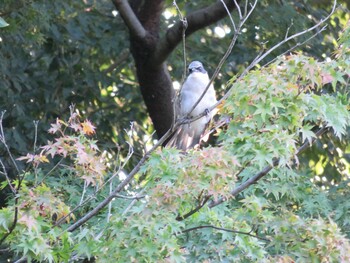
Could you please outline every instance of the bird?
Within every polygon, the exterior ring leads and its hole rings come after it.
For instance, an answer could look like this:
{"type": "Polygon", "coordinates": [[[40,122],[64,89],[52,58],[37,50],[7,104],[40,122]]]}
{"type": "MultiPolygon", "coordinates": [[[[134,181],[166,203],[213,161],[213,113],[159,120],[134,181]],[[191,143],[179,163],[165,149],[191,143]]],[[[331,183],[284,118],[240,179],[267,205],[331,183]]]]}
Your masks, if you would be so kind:
{"type": "Polygon", "coordinates": [[[180,91],[179,100],[177,111],[178,118],[192,118],[206,112],[206,114],[197,120],[182,124],[177,130],[169,142],[168,145],[179,149],[185,151],[196,146],[200,141],[208,125],[214,114],[214,111],[209,111],[209,109],[217,103],[215,90],[212,83],[209,87],[206,92],[205,91],[208,85],[210,81],[207,71],[204,68],[202,63],[198,61],[194,61],[189,64],[188,71],[188,75],[180,91]],[[204,92],[205,94],[194,109],[192,109],[204,92]]]}

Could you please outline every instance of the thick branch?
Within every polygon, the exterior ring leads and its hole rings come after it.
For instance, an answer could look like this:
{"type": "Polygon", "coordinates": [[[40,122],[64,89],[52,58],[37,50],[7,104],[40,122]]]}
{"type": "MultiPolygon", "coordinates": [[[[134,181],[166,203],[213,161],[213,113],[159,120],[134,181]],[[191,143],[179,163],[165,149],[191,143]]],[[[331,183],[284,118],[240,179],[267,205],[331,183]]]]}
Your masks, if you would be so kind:
{"type": "Polygon", "coordinates": [[[127,0],[112,0],[113,3],[119,12],[121,16],[128,28],[132,36],[138,39],[143,39],[147,36],[147,32],[144,28],[132,9],[129,4],[127,0]]]}
{"type": "MultiPolygon", "coordinates": [[[[206,27],[218,21],[227,16],[227,12],[224,5],[219,1],[214,4],[189,14],[185,19],[187,20],[186,37],[199,30],[206,27]]],[[[151,61],[156,64],[160,64],[165,61],[168,56],[182,40],[184,24],[183,21],[178,21],[174,26],[169,29],[163,39],[161,39],[152,57],[151,61]]],[[[236,7],[234,1],[230,0],[226,0],[222,2],[224,2],[228,10],[231,11],[236,7]]]]}

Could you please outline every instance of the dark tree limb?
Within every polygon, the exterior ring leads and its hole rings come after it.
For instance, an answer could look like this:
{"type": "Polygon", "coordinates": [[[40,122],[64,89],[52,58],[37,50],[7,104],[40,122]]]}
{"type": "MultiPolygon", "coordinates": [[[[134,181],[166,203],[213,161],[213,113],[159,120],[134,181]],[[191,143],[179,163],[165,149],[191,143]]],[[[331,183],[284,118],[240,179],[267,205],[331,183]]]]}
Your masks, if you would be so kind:
{"type": "Polygon", "coordinates": [[[140,39],[144,39],[146,36],[147,32],[142,25],[139,20],[130,6],[128,1],[126,0],[113,0],[113,2],[115,6],[119,12],[130,32],[130,34],[136,38],[140,39]]]}
{"type": "MultiPolygon", "coordinates": [[[[193,12],[186,16],[185,20],[187,21],[186,28],[186,37],[197,31],[206,27],[222,19],[228,15],[224,5],[221,1],[217,1],[216,3],[209,6],[193,12]]],[[[153,54],[151,59],[152,63],[159,64],[165,61],[166,59],[175,48],[182,40],[182,36],[184,27],[183,21],[178,21],[174,26],[167,30],[166,35],[161,39],[156,48],[153,54]]],[[[231,11],[236,7],[234,1],[230,0],[226,0],[222,2],[224,2],[228,10],[231,11]]],[[[241,1],[237,1],[238,3],[241,1]]]]}

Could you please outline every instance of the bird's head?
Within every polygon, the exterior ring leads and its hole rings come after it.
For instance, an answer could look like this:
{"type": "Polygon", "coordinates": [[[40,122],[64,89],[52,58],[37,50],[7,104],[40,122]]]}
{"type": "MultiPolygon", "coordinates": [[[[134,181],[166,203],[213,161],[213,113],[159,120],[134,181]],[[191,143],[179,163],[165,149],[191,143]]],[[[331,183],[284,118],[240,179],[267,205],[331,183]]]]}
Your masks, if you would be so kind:
{"type": "Polygon", "coordinates": [[[198,61],[194,61],[190,63],[188,68],[189,74],[193,73],[194,72],[200,72],[204,74],[208,73],[207,72],[204,68],[202,63],[198,61]]]}

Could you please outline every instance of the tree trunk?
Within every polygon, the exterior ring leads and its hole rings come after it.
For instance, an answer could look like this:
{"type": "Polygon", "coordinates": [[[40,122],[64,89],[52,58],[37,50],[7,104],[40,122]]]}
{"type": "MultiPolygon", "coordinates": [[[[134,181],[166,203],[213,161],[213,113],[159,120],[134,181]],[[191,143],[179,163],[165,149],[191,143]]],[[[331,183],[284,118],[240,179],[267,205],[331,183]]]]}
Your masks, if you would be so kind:
{"type": "MultiPolygon", "coordinates": [[[[113,0],[114,3],[130,32],[130,49],[135,62],[140,89],[155,129],[159,138],[163,136],[172,125],[174,118],[173,106],[175,94],[165,60],[174,49],[182,40],[182,35],[184,27],[183,21],[179,21],[172,27],[168,29],[164,37],[161,40],[159,36],[160,30],[160,19],[164,6],[164,0],[113,0]]],[[[234,1],[231,0],[215,1],[212,5],[198,10],[191,13],[186,16],[186,37],[198,30],[218,21],[227,15],[227,11],[232,11],[236,6],[234,1]]]]}
{"type": "Polygon", "coordinates": [[[142,95],[155,129],[159,138],[163,136],[171,126],[174,118],[173,105],[174,92],[170,76],[164,61],[160,63],[152,63],[151,59],[159,41],[159,32],[160,16],[162,15],[164,0],[147,1],[133,0],[131,2],[131,6],[136,16],[146,31],[146,35],[141,39],[132,35],[130,37],[131,52],[135,62],[139,84],[142,95]]]}

